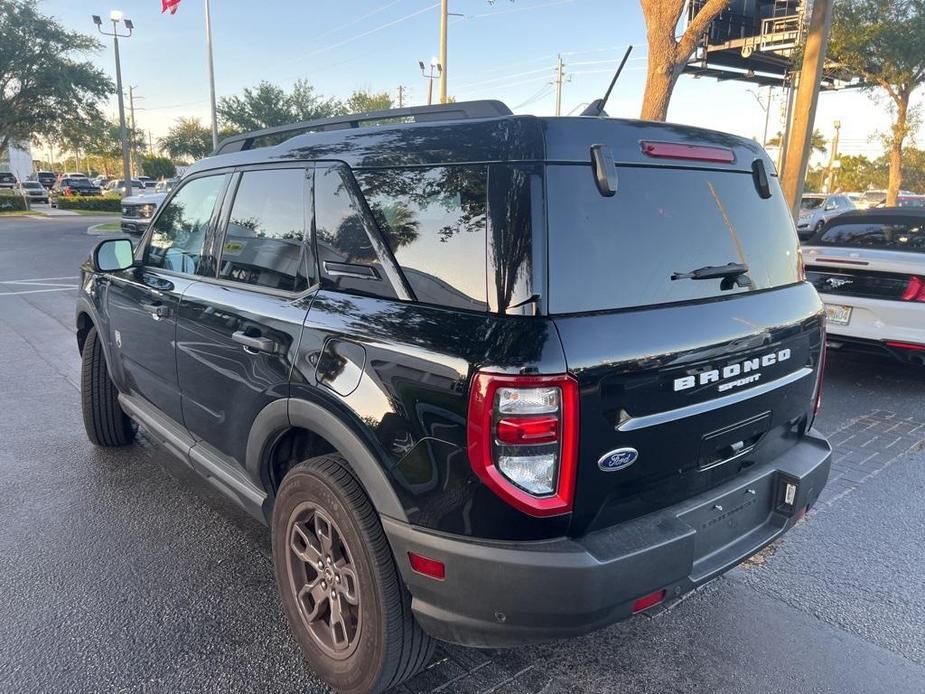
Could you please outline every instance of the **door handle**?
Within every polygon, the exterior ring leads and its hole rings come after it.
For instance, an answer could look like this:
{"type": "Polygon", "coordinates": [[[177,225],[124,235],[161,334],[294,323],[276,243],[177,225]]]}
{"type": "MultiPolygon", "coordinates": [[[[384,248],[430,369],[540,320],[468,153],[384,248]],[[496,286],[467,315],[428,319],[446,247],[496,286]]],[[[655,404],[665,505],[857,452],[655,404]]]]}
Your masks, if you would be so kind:
{"type": "Polygon", "coordinates": [[[245,331],[237,331],[232,334],[232,339],[243,346],[245,350],[251,352],[276,353],[278,348],[277,342],[268,337],[258,336],[252,336],[245,333],[245,331]]]}
{"type": "Polygon", "coordinates": [[[155,303],[151,303],[141,302],[141,308],[152,316],[156,320],[170,316],[170,307],[159,302],[155,303]]]}

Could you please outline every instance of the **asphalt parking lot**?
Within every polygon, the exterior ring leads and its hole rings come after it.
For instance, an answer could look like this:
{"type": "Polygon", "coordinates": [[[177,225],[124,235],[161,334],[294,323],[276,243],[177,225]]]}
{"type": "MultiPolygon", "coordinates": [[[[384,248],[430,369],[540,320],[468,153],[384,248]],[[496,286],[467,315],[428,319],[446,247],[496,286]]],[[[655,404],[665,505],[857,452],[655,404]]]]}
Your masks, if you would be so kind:
{"type": "MultiPolygon", "coordinates": [[[[0,218],[0,594],[0,689],[4,692],[140,691],[255,692],[313,692],[325,689],[303,662],[276,599],[267,530],[226,502],[145,437],[124,451],[98,451],[85,440],[79,405],[79,361],[72,326],[77,267],[98,239],[85,231],[99,221],[85,216],[48,219],[0,218]]],[[[925,555],[925,373],[889,361],[830,353],[823,409],[816,426],[830,435],[838,457],[829,486],[810,516],[782,540],[745,565],[662,610],[571,641],[503,652],[441,647],[429,669],[402,687],[403,692],[774,692],[925,692],[925,603],[920,596],[925,555]]]]}

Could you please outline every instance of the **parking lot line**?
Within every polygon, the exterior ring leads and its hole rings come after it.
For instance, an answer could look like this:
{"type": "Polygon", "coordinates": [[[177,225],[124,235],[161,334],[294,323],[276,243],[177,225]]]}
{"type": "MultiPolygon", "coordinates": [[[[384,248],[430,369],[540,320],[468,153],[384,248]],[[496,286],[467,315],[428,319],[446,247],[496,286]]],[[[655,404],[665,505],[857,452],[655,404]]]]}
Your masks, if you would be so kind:
{"type": "Polygon", "coordinates": [[[0,291],[0,296],[15,295],[21,295],[39,293],[57,292],[66,291],[71,291],[77,288],[76,284],[71,286],[65,286],[54,288],[17,291],[0,291]]]}
{"type": "Polygon", "coordinates": [[[0,281],[0,284],[28,284],[64,280],[74,280],[79,279],[79,276],[68,276],[64,277],[58,277],[36,278],[17,280],[10,280],[0,281]]]}

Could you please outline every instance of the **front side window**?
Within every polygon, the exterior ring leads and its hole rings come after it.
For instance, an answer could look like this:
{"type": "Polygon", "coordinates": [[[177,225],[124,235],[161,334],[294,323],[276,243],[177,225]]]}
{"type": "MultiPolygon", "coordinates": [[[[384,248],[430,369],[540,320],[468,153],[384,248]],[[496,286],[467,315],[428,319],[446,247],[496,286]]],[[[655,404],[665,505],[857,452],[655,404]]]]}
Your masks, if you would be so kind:
{"type": "Polygon", "coordinates": [[[380,229],[418,301],[441,306],[485,311],[487,307],[486,268],[486,224],[487,170],[485,166],[445,166],[415,169],[379,169],[355,172],[358,182],[380,229]]]}
{"type": "Polygon", "coordinates": [[[305,239],[306,173],[301,167],[287,169],[247,171],[242,174],[235,196],[222,249],[219,270],[219,278],[269,288],[294,292],[304,291],[313,281],[309,267],[314,263],[307,255],[305,239]]]}
{"type": "Polygon", "coordinates": [[[203,248],[215,206],[226,183],[227,175],[217,175],[193,179],[182,187],[161,212],[154,224],[149,242],[144,252],[143,265],[188,274],[197,274],[203,257],[203,248]]]}

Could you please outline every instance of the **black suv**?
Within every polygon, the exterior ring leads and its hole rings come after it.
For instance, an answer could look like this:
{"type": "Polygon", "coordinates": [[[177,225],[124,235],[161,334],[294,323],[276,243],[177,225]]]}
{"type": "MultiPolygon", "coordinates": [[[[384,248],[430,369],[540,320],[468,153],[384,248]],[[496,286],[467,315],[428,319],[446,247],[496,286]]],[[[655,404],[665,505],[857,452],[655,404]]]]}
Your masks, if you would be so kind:
{"type": "Polygon", "coordinates": [[[498,102],[474,102],[331,119],[232,137],[188,172],[158,210],[136,248],[126,239],[102,241],[84,268],[76,314],[86,429],[97,446],[129,445],[137,423],[236,502],[270,526],[278,586],[293,632],[315,670],[339,691],[378,691],[402,681],[428,663],[434,638],[479,647],[508,646],[584,634],[680,595],[726,571],[780,536],[814,504],[828,477],[831,448],[812,426],[820,395],[824,345],[823,305],[804,277],[795,229],[769,158],[755,142],[721,133],[673,125],[588,117],[546,118],[515,116],[498,102]]]}

